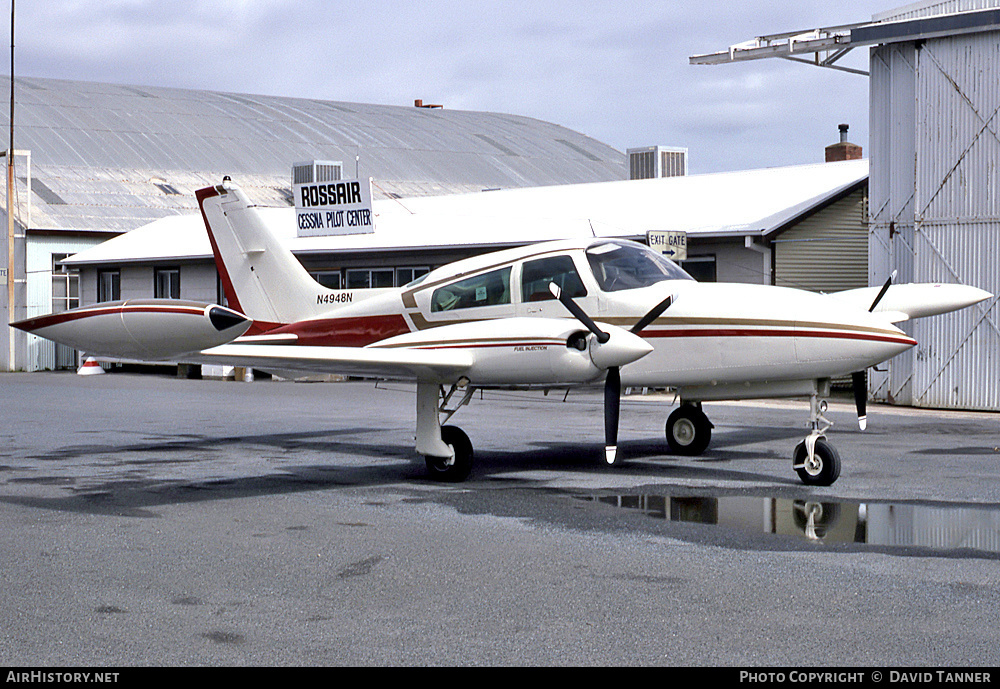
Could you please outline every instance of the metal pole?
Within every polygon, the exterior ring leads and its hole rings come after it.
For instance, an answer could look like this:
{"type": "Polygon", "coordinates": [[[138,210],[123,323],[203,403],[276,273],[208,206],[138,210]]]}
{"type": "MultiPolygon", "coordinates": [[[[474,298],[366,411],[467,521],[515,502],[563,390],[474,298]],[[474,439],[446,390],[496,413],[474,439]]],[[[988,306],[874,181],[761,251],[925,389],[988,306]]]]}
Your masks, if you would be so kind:
{"type": "MultiPolygon", "coordinates": [[[[14,270],[15,262],[14,258],[15,234],[12,203],[14,175],[13,165],[14,137],[14,14],[15,1],[11,0],[11,58],[10,81],[10,120],[9,147],[7,153],[7,208],[8,234],[7,281],[7,296],[8,324],[15,322],[14,306],[15,302],[15,274],[14,270]]],[[[12,330],[8,328],[9,351],[8,370],[15,371],[15,338],[12,330]]]]}

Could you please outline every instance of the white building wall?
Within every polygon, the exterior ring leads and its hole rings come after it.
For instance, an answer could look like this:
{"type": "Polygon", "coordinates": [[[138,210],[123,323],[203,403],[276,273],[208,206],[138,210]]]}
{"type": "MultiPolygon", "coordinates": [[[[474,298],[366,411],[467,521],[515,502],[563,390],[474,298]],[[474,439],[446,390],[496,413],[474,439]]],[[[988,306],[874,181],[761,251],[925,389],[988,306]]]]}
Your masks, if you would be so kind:
{"type": "MultiPolygon", "coordinates": [[[[29,236],[26,246],[26,272],[27,278],[26,319],[47,314],[53,311],[52,275],[53,255],[74,254],[99,244],[101,239],[73,238],[54,236],[29,236]]],[[[56,345],[51,341],[26,333],[26,371],[50,370],[56,368],[56,345]]]]}

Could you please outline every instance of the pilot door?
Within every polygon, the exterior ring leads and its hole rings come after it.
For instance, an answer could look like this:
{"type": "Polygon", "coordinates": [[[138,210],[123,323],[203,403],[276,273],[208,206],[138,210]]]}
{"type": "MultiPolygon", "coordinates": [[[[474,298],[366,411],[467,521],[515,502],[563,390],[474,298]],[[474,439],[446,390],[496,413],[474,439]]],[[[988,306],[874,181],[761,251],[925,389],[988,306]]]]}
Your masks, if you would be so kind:
{"type": "Polygon", "coordinates": [[[571,297],[589,314],[595,317],[600,315],[600,307],[596,286],[582,277],[583,273],[570,255],[563,254],[523,261],[520,267],[519,280],[516,285],[520,297],[517,310],[519,316],[552,317],[558,318],[570,316],[569,311],[553,296],[549,285],[554,282],[565,293],[571,297]]]}

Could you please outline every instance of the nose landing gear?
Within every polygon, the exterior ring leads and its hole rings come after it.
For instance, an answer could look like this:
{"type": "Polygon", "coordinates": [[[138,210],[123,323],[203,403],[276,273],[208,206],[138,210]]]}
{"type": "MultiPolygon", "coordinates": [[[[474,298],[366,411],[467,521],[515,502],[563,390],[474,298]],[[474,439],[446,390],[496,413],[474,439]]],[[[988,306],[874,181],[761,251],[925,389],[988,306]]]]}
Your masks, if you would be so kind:
{"type": "Polygon", "coordinates": [[[802,482],[807,485],[822,486],[832,485],[840,475],[841,465],[839,454],[827,440],[825,433],[833,424],[823,416],[827,409],[827,400],[820,400],[818,389],[810,395],[810,424],[812,429],[808,437],[797,445],[793,454],[793,467],[802,482]]]}

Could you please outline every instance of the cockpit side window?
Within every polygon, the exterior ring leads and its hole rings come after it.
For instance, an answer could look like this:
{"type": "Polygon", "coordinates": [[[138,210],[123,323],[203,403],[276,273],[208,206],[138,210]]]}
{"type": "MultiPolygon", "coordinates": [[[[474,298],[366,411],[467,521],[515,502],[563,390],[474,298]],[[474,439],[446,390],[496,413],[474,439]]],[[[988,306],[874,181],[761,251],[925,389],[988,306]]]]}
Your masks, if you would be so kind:
{"type": "Polygon", "coordinates": [[[582,282],[571,257],[566,255],[562,255],[527,261],[523,265],[521,276],[522,294],[522,302],[529,302],[555,299],[548,286],[554,282],[565,293],[572,297],[582,297],[587,295],[587,291],[582,282]]]}
{"type": "Polygon", "coordinates": [[[443,286],[434,291],[431,300],[431,312],[439,312],[478,307],[510,304],[510,266],[502,269],[478,275],[443,286]]]}
{"type": "Polygon", "coordinates": [[[647,247],[637,244],[630,244],[615,242],[609,242],[589,248],[586,253],[590,266],[601,289],[606,292],[610,292],[645,287],[666,280],[693,280],[693,278],[676,265],[647,247]]]}

